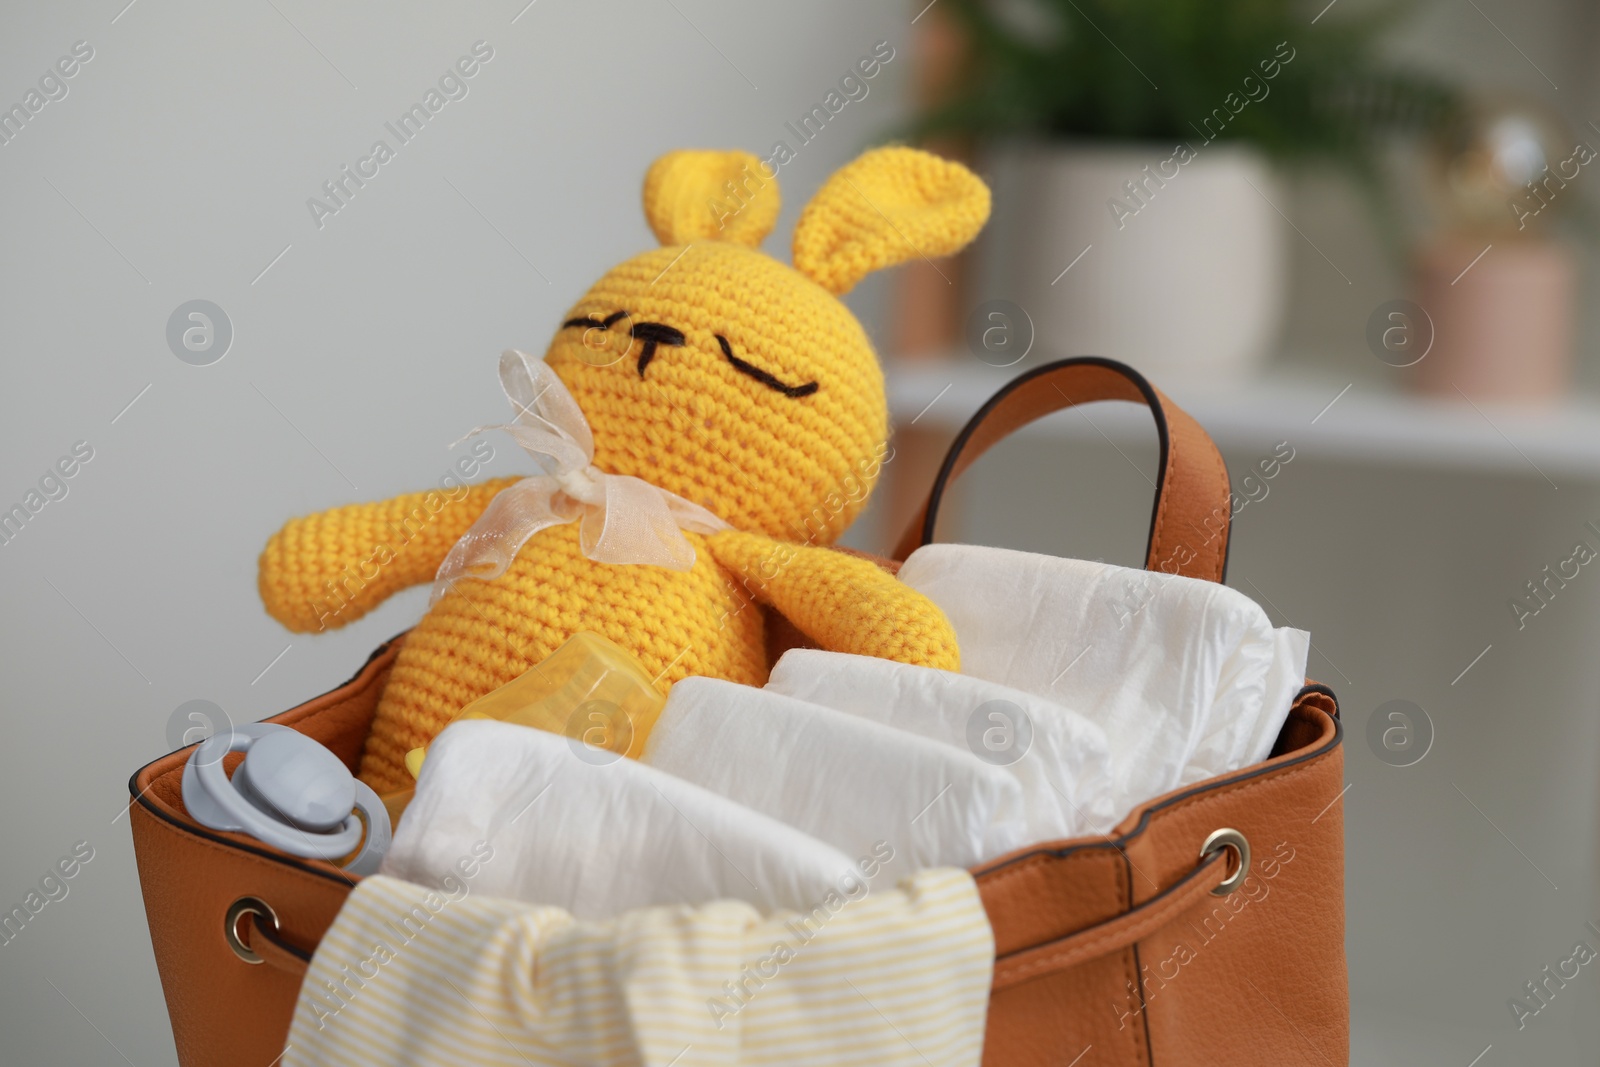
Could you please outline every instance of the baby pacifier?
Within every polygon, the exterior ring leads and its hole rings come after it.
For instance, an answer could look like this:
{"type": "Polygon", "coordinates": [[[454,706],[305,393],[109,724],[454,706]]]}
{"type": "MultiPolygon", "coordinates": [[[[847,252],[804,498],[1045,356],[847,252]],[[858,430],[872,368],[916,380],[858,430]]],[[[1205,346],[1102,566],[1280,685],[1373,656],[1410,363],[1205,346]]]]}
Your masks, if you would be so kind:
{"type": "Polygon", "coordinates": [[[339,864],[356,875],[375,873],[392,840],[391,822],[383,802],[371,788],[353,776],[341,760],[317,741],[283,725],[257,723],[219,732],[198,745],[182,772],[182,797],[189,812],[199,823],[216,830],[246,833],[267,844],[294,855],[337,862],[354,853],[353,859],[339,864]],[[224,771],[223,758],[229,752],[247,753],[230,779],[224,771]]]}

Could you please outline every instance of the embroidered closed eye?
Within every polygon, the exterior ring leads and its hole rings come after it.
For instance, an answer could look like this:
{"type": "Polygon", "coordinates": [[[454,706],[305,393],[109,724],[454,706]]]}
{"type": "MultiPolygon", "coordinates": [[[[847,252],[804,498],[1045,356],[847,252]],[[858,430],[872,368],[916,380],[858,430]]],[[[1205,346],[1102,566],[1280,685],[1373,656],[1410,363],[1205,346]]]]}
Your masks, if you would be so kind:
{"type": "MultiPolygon", "coordinates": [[[[639,373],[642,378],[648,365],[654,359],[658,345],[681,346],[685,344],[685,337],[681,330],[661,323],[647,322],[632,323],[629,333],[630,339],[642,340],[643,346],[636,365],[639,373]]],[[[619,310],[602,319],[597,319],[592,316],[583,316],[568,320],[563,324],[563,328],[583,327],[587,330],[606,330],[619,321],[627,317],[628,313],[624,310],[619,310]]]]}
{"type": "Polygon", "coordinates": [[[627,316],[627,312],[622,309],[609,315],[603,320],[597,319],[592,316],[582,316],[568,320],[563,324],[563,328],[582,327],[606,329],[627,316]]]}
{"type": "Polygon", "coordinates": [[[786,384],[771,373],[740,358],[734,354],[727,339],[721,335],[715,335],[725,357],[735,369],[753,378],[772,389],[792,398],[800,398],[816,393],[820,385],[814,380],[797,386],[786,384]]]}

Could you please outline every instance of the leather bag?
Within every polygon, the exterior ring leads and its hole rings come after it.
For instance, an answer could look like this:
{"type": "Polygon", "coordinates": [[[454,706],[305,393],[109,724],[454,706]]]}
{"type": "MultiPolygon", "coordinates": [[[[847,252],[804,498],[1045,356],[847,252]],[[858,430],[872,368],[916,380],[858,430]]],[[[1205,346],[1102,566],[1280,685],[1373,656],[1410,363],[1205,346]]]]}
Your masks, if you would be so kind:
{"type": "MultiPolygon", "coordinates": [[[[1348,1000],[1343,919],[1342,733],[1333,692],[1310,682],[1299,693],[1269,760],[1147,802],[1106,836],[1034,844],[973,871],[997,944],[983,1059],[984,1067],[1162,1067],[1320,1065],[1348,1063],[1348,1000]]],[[[271,1067],[282,1054],[305,965],[357,879],[329,863],[285,855],[246,836],[209,830],[187,816],[180,792],[186,748],[148,764],[130,779],[130,823],[153,946],[182,1067],[271,1067]]],[[[1011,381],[978,412],[958,436],[896,558],[933,539],[940,502],[952,480],[989,447],[1026,423],[1077,403],[1116,398],[1148,406],[1161,442],[1159,475],[1146,567],[1221,582],[1226,567],[1230,492],[1226,467],[1205,432],[1132,369],[1108,360],[1085,358],[1050,363],[1011,381]]],[[[375,709],[404,635],[379,648],[350,682],[270,720],[311,735],[355,768],[375,709]]],[[[773,657],[804,638],[776,617],[771,628],[773,657]]]]}

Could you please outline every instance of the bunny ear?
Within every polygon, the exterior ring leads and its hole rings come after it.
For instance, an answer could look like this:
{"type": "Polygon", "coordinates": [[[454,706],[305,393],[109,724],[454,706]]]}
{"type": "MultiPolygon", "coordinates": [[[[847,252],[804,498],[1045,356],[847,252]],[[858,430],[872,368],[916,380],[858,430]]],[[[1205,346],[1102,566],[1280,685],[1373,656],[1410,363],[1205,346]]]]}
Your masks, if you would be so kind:
{"type": "Polygon", "coordinates": [[[756,248],[771,230],[779,213],[780,199],[775,174],[770,173],[759,158],[747,152],[682,150],[663,155],[652,165],[646,177],[643,194],[644,211],[652,231],[663,246],[683,245],[704,240],[721,240],[756,248]]]}
{"type": "Polygon", "coordinates": [[[916,149],[889,146],[866,153],[831,176],[803,211],[793,238],[794,267],[836,295],[843,295],[868,273],[915,258],[951,255],[969,243],[988,220],[991,194],[983,182],[964,166],[916,149]]]}

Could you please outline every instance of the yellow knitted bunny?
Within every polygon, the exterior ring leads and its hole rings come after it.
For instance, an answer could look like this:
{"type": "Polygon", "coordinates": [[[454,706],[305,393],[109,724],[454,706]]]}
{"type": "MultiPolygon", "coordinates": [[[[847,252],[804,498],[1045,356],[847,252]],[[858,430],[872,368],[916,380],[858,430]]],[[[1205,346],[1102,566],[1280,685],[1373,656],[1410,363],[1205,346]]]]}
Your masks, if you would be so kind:
{"type": "MultiPolygon", "coordinates": [[[[959,665],[955,635],[939,608],[868,561],[827,548],[859,512],[888,452],[884,380],[866,333],[839,298],[867,273],[914,258],[949,255],[971,241],[988,217],[989,190],[965,168],[920,151],[897,147],[870,151],[832,176],[804,210],[795,230],[792,269],[757,250],[779,214],[777,183],[748,153],[671,152],[651,166],[644,188],[645,215],[661,246],[612,268],[574,305],[544,356],[592,430],[593,471],[634,477],[709,510],[732,529],[684,533],[695,557],[686,569],[591,560],[578,522],[559,522],[533,534],[496,578],[454,580],[406,639],[381,700],[363,759],[361,777],[380,791],[407,786],[404,753],[429,742],[461,707],[538,664],[574,633],[594,630],[634,654],[663,690],[679,678],[702,674],[760,686],[767,674],[764,620],[751,599],[779,610],[821,647],[947,669],[959,665]]],[[[455,544],[514,479],[498,479],[447,494],[422,493],[332,510],[292,521],[270,539],[260,559],[259,589],[269,614],[294,631],[344,625],[403,588],[433,579],[455,544]]]]}

